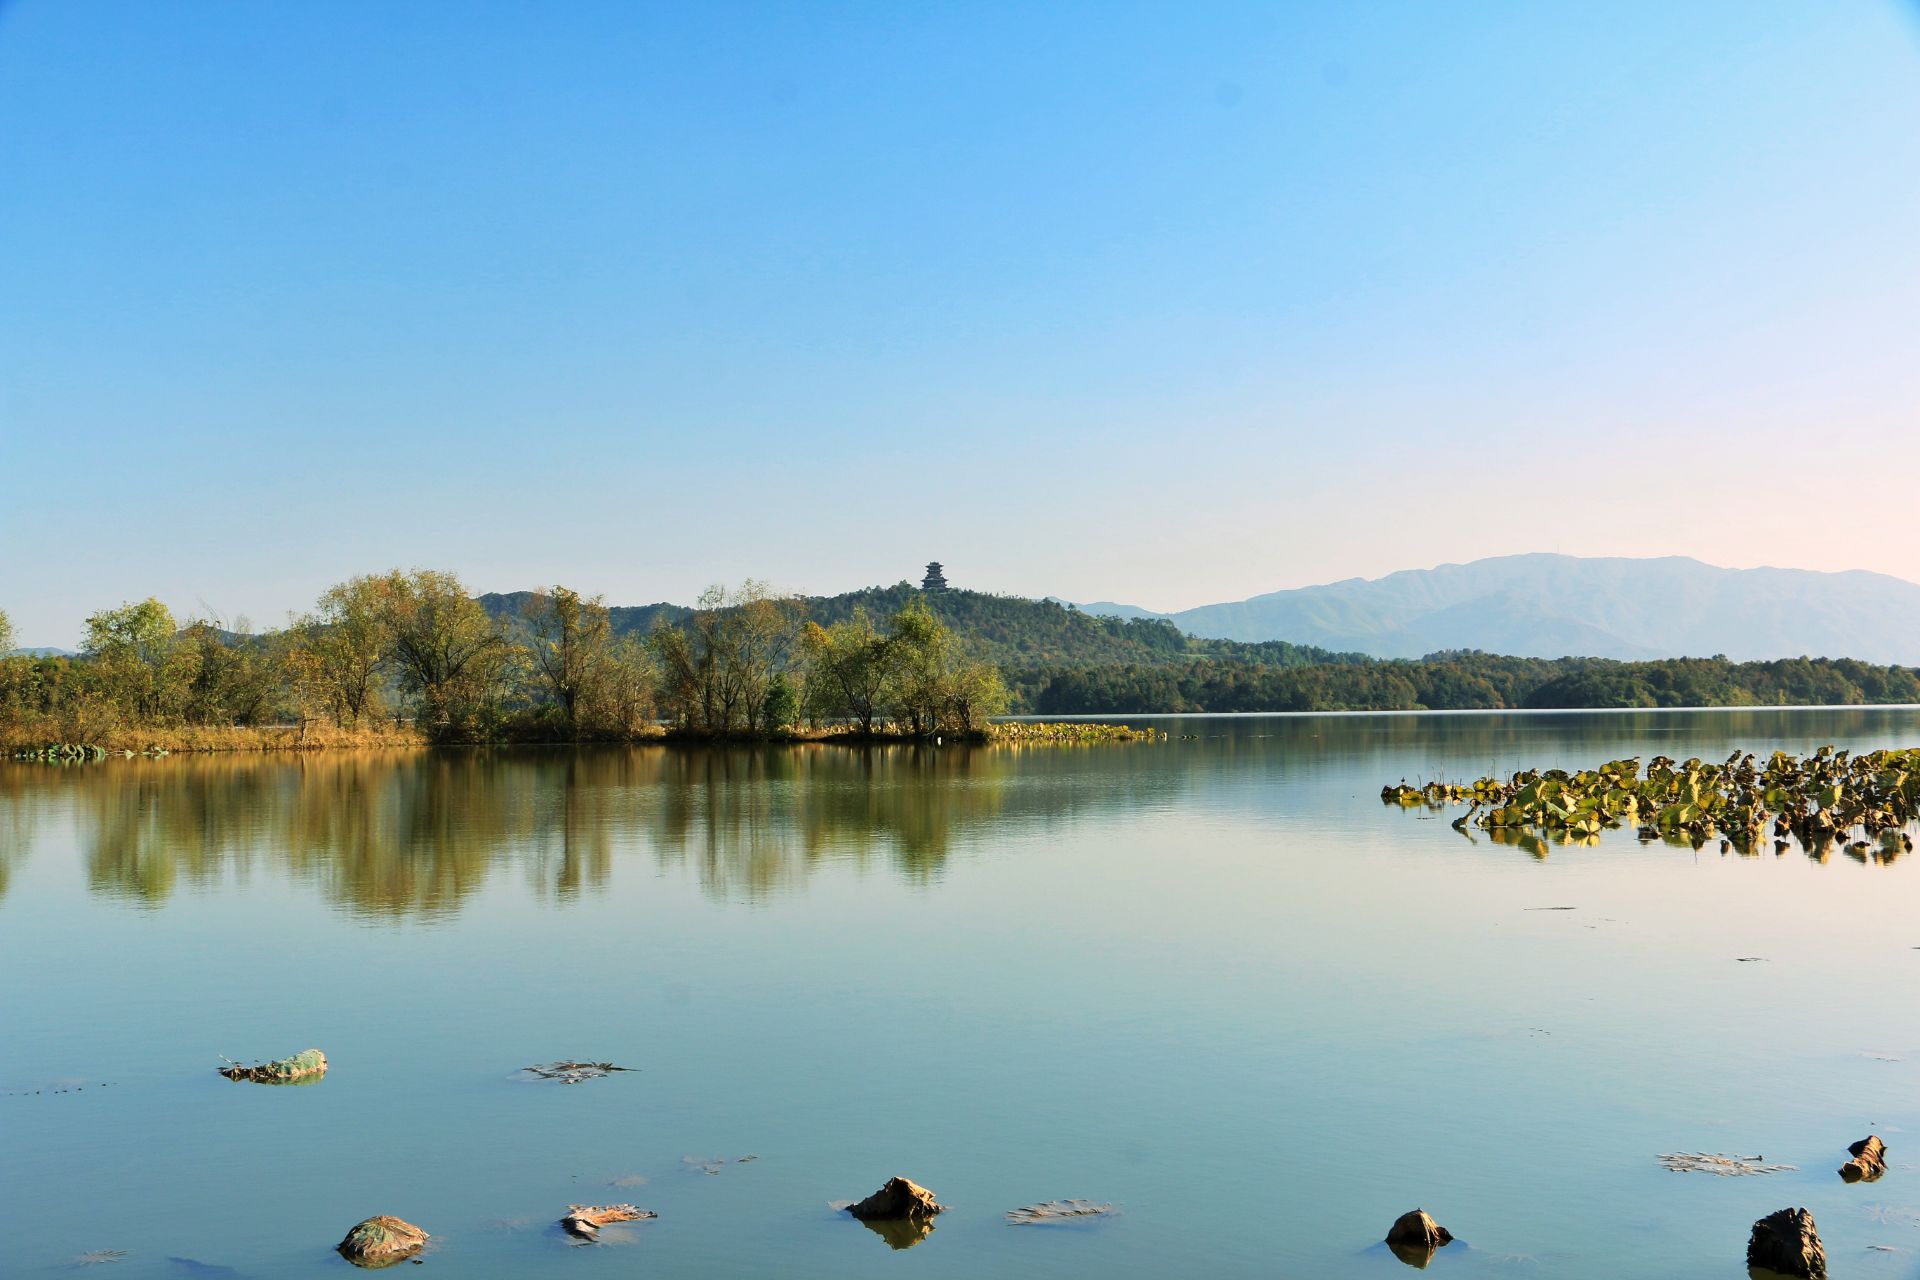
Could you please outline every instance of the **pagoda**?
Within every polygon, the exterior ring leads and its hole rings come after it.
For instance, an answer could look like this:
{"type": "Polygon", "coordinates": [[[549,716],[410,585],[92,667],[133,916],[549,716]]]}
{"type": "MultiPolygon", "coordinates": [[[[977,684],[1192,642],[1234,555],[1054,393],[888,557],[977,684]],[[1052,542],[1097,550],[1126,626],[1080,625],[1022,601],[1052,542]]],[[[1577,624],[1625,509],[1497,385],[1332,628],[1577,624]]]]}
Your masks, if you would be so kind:
{"type": "Polygon", "coordinates": [[[928,563],[921,587],[922,591],[941,591],[947,589],[948,585],[942,571],[942,564],[936,561],[928,563]]]}

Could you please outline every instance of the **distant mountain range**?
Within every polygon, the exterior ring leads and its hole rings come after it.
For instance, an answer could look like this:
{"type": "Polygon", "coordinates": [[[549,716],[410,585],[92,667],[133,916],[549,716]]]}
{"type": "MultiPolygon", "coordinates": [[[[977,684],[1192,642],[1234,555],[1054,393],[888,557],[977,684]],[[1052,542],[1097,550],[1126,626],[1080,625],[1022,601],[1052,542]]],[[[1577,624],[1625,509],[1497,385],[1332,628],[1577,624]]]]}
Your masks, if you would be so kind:
{"type": "Polygon", "coordinates": [[[1460,648],[1532,657],[1580,656],[1637,659],[1723,654],[1737,661],[1820,655],[1908,665],[1920,663],[1920,585],[1866,571],[1831,573],[1776,568],[1726,569],[1688,558],[1590,558],[1542,553],[1500,557],[1283,591],[1171,613],[1106,602],[1079,605],[1083,612],[1127,618],[1165,618],[1192,635],[1240,641],[1275,640],[1389,658],[1410,658],[1460,648]]]}

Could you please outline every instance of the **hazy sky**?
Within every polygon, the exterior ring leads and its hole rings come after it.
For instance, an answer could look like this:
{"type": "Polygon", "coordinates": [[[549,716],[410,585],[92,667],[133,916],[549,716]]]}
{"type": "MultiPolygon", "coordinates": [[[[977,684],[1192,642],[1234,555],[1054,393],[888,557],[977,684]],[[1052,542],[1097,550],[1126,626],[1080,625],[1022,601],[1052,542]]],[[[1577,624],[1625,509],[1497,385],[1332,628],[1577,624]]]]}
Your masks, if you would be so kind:
{"type": "Polygon", "coordinates": [[[21,0],[0,8],[0,598],[27,644],[72,644],[88,611],[155,593],[177,609],[278,622],[338,578],[399,565],[454,568],[478,590],[560,581],[625,603],[688,598],[709,581],[753,576],[816,592],[907,578],[938,557],[957,586],[1174,608],[1315,582],[1534,549],[1920,573],[1920,28],[1914,7],[1875,2],[982,4],[212,4],[21,0]]]}

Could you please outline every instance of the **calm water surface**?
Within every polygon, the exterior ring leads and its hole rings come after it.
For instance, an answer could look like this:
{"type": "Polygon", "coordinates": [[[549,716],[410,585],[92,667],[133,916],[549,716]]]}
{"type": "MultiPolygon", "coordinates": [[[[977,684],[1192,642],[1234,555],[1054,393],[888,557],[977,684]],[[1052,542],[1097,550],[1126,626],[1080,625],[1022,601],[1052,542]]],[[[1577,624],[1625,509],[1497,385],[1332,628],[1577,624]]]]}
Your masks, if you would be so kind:
{"type": "Polygon", "coordinates": [[[361,1216],[395,1212],[434,1233],[426,1265],[453,1276],[1396,1277],[1404,1265],[1375,1243],[1399,1212],[1424,1205],[1461,1238],[1431,1269],[1459,1275],[1739,1277],[1749,1223],[1783,1205],[1813,1209],[1837,1276],[1920,1277],[1920,858],[1877,865],[1639,845],[1630,831],[1536,856],[1379,803],[1382,783],[1649,756],[1920,744],[1920,710],[1212,718],[1158,722],[1172,742],[1092,749],[464,752],[110,763],[73,769],[0,764],[0,1274],[52,1275],[89,1250],[125,1250],[110,1276],[348,1276],[330,1247],[361,1216]],[[932,1187],[951,1210],[908,1252],[830,1210],[901,1172],[932,1187]],[[213,1067],[312,1046],[334,1060],[324,1083],[296,1089],[229,1084],[213,1067]],[[550,1226],[570,1202],[636,1201],[661,1218],[573,1249],[550,1226]],[[1667,1173],[1655,1158],[1672,1150],[1759,1155],[1799,1171],[1749,1179],[1667,1173]],[[1121,1216],[1088,1227],[1010,1227],[1007,1208],[1062,1196],[1115,1202],[1121,1216]],[[516,1068],[564,1057],[612,1059],[637,1071],[572,1087],[514,1079],[516,1068]],[[1888,1140],[1893,1169],[1879,1184],[1844,1187],[1833,1171],[1869,1130],[1888,1140]]]}

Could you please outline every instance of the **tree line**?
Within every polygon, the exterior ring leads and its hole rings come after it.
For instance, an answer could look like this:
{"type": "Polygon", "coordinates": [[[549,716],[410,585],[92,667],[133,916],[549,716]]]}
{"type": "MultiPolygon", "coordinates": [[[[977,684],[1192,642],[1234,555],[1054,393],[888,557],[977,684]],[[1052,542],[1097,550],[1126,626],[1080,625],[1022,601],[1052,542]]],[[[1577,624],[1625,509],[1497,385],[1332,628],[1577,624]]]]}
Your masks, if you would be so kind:
{"type": "Polygon", "coordinates": [[[1176,663],[1014,668],[1006,676],[1017,705],[1036,714],[1274,712],[1369,710],[1580,709],[1920,703],[1920,672],[1908,667],[1875,665],[1850,659],[1800,658],[1735,663],[1724,657],[1630,661],[1584,658],[1539,659],[1453,651],[1415,660],[1358,659],[1286,665],[1203,657],[1176,663]]]}
{"type": "MultiPolygon", "coordinates": [[[[349,735],[402,725],[432,741],[617,741],[666,732],[705,737],[775,737],[801,729],[848,726],[866,735],[977,735],[1009,702],[997,669],[978,659],[919,599],[907,601],[880,625],[860,611],[824,626],[808,618],[803,602],[750,581],[733,590],[714,586],[676,620],[661,616],[646,635],[617,635],[605,602],[559,585],[524,595],[509,615],[488,611],[451,572],[397,571],[351,579],[323,592],[313,610],[264,635],[213,617],[180,621],[154,598],[91,614],[80,655],[0,657],[0,729],[9,741],[119,742],[146,729],[326,724],[349,735]]],[[[0,655],[13,649],[12,628],[0,612],[0,655]]]]}
{"type": "MultiPolygon", "coordinates": [[[[477,599],[449,572],[394,572],[351,579],[324,592],[311,611],[264,635],[208,617],[184,622],[152,598],[91,615],[79,657],[0,657],[0,737],[10,742],[120,742],[176,726],[326,726],[339,741],[404,724],[407,737],[444,741],[619,741],[669,732],[695,737],[769,737],[830,727],[868,735],[977,735],[990,717],[1009,710],[1044,715],[1297,711],[1811,705],[1920,703],[1920,672],[1824,657],[1736,663],[1722,657],[1628,662],[1585,658],[1539,659],[1466,652],[1437,653],[1418,660],[1383,660],[1273,641],[1254,644],[1184,637],[1165,621],[1093,617],[1052,602],[898,586],[811,599],[779,594],[756,582],[709,590],[693,605],[620,610],[564,587],[477,599]]],[[[0,655],[12,650],[12,630],[0,612],[0,655]]]]}

